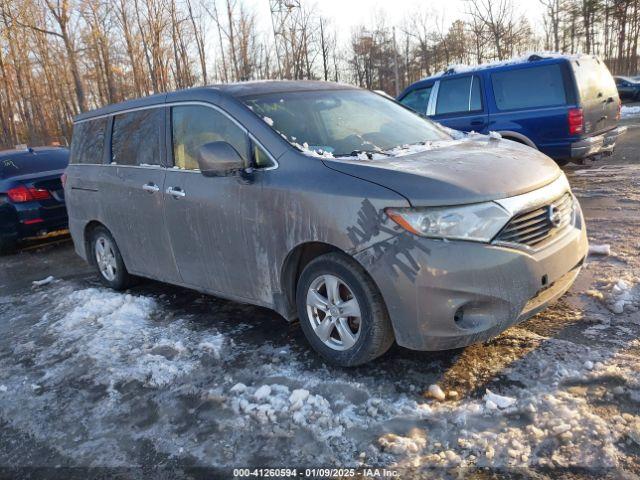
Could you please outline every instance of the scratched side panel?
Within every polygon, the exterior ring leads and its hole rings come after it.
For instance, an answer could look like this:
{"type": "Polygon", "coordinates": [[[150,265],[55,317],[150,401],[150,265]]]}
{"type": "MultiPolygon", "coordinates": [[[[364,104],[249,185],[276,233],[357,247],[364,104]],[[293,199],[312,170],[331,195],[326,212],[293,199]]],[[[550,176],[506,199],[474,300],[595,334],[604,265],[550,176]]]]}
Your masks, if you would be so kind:
{"type": "Polygon", "coordinates": [[[256,273],[257,282],[265,286],[255,292],[260,295],[267,295],[271,292],[282,293],[281,273],[286,257],[295,247],[307,242],[324,242],[351,254],[392,236],[396,233],[381,226],[384,207],[407,206],[407,201],[396,193],[378,185],[329,169],[320,160],[292,151],[279,159],[280,168],[263,172],[261,178],[262,188],[260,195],[258,219],[252,243],[255,247],[257,268],[256,273]]]}
{"type": "MultiPolygon", "coordinates": [[[[278,169],[257,171],[249,177],[216,179],[192,174],[186,179],[187,201],[194,205],[168,218],[170,229],[175,230],[175,223],[184,225],[184,231],[176,233],[183,238],[175,242],[192,252],[183,273],[183,281],[220,294],[271,307],[277,304],[275,298],[282,293],[281,272],[287,255],[297,246],[306,242],[325,242],[352,254],[393,234],[376,227],[382,218],[384,207],[408,206],[406,199],[382,186],[327,168],[320,159],[309,157],[297,152],[264,122],[238,101],[211,90],[200,89],[172,94],[166,99],[169,103],[179,101],[205,101],[221,107],[247,129],[278,161],[278,169]]],[[[168,172],[167,183],[172,185],[173,172],[168,172]]]]}
{"type": "Polygon", "coordinates": [[[67,178],[65,189],[65,198],[69,219],[69,227],[76,251],[82,258],[87,259],[84,240],[84,229],[90,221],[96,219],[101,208],[100,193],[102,166],[86,164],[70,164],[65,171],[67,178]]]}

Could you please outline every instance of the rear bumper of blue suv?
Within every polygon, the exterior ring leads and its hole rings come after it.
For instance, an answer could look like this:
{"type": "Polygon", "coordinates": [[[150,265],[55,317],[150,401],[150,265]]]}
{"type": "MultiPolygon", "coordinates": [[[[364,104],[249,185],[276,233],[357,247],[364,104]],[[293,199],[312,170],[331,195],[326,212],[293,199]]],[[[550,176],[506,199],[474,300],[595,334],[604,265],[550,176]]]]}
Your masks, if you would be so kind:
{"type": "Polygon", "coordinates": [[[587,137],[578,138],[573,141],[566,139],[556,142],[543,144],[538,146],[541,151],[552,158],[559,160],[577,160],[604,154],[608,154],[612,153],[618,140],[627,130],[627,126],[619,126],[603,133],[587,137]]]}
{"type": "Polygon", "coordinates": [[[627,128],[626,126],[620,126],[602,134],[580,140],[571,144],[570,158],[575,159],[584,158],[600,154],[612,153],[618,138],[626,132],[627,128]]]}

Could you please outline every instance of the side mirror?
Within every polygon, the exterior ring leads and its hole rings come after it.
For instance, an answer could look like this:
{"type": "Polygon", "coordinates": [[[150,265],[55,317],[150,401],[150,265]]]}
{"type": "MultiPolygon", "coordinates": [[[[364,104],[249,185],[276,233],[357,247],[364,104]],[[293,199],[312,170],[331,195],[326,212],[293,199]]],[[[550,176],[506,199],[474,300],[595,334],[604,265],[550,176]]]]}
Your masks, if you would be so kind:
{"type": "Polygon", "coordinates": [[[203,144],[198,151],[198,165],[202,175],[208,177],[225,176],[244,168],[244,162],[242,158],[235,148],[227,142],[220,141],[203,144]]]}

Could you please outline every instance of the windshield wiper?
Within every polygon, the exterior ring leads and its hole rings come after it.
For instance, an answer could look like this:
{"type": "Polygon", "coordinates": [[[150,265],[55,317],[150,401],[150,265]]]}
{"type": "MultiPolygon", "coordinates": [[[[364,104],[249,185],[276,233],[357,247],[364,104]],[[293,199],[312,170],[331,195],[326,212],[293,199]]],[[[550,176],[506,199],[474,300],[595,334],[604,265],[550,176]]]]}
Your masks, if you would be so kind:
{"type": "Polygon", "coordinates": [[[387,156],[392,156],[391,154],[381,150],[372,151],[370,150],[353,150],[351,153],[347,154],[336,155],[336,157],[356,157],[362,154],[365,154],[369,160],[373,160],[373,154],[381,154],[387,156]]]}
{"type": "Polygon", "coordinates": [[[407,147],[418,145],[426,145],[432,141],[420,141],[412,143],[400,145],[394,148],[401,148],[406,146],[407,147]]]}

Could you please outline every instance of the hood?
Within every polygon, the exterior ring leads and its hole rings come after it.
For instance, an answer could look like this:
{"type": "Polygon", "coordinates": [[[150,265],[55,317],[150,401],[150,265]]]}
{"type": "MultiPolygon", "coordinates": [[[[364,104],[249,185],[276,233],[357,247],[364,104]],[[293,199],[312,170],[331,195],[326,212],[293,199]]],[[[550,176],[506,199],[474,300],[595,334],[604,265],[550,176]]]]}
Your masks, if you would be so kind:
{"type": "Polygon", "coordinates": [[[464,139],[434,143],[415,153],[417,148],[409,147],[405,156],[402,150],[396,150],[400,154],[390,157],[377,156],[374,160],[350,159],[322,160],[329,168],[384,186],[406,197],[413,206],[436,206],[474,203],[514,196],[534,190],[550,183],[560,176],[561,171],[555,162],[541,152],[521,144],[507,140],[475,135],[464,139]]]}

